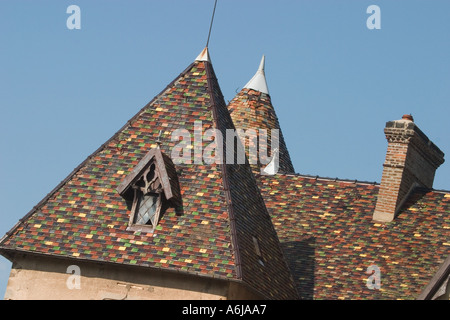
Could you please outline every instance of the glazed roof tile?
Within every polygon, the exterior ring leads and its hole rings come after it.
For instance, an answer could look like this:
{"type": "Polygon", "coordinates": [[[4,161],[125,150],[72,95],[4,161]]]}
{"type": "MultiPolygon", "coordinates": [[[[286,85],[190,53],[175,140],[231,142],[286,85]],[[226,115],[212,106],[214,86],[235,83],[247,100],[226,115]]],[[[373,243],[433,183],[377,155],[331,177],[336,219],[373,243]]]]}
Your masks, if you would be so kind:
{"type": "Polygon", "coordinates": [[[379,185],[309,177],[298,175],[259,176],[259,185],[296,282],[301,299],[416,299],[450,253],[450,192],[441,192],[418,189],[409,199],[396,219],[390,223],[384,224],[371,220],[375,206],[379,185]],[[381,286],[379,290],[371,290],[366,286],[369,275],[366,271],[370,265],[379,266],[381,274],[381,286]]]}

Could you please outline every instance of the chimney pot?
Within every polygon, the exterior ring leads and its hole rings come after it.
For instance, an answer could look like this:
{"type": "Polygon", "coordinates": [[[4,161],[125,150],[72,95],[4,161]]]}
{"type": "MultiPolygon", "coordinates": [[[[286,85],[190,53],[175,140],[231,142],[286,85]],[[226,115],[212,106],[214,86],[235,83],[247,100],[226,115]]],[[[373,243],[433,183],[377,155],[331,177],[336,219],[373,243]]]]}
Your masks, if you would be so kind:
{"type": "Polygon", "coordinates": [[[406,114],[404,115],[403,115],[402,119],[407,120],[414,122],[414,120],[411,114],[410,115],[406,114]]]}

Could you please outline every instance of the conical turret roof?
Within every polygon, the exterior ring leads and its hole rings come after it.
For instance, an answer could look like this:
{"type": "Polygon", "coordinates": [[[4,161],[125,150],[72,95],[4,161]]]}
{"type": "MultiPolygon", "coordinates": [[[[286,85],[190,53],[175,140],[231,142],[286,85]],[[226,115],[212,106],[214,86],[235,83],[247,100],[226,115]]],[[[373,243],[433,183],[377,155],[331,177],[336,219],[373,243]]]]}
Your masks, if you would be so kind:
{"type": "Polygon", "coordinates": [[[232,100],[228,105],[228,109],[230,113],[236,129],[242,129],[246,134],[250,130],[255,130],[258,135],[257,155],[250,152],[255,140],[249,139],[247,153],[249,160],[252,165],[253,171],[258,174],[267,174],[268,170],[264,170],[265,168],[275,155],[274,151],[278,148],[278,171],[284,173],[294,173],[294,169],[281,129],[277,115],[271,101],[267,86],[264,68],[265,68],[265,57],[263,56],[256,74],[232,100]],[[266,131],[267,133],[263,141],[266,141],[267,149],[261,148],[261,142],[262,134],[266,131]],[[274,138],[272,141],[272,133],[276,133],[279,139],[274,138]],[[266,130],[261,132],[260,130],[266,130]]]}

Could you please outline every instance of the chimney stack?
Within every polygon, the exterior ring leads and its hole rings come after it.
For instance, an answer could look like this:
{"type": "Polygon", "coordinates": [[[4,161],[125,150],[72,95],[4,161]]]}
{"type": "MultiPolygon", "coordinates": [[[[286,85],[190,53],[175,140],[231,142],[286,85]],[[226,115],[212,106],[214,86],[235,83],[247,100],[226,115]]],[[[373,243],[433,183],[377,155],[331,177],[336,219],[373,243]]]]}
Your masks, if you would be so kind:
{"type": "Polygon", "coordinates": [[[401,120],[391,121],[387,122],[384,132],[388,141],[388,146],[376,207],[373,216],[374,221],[389,222],[393,220],[412,191],[415,187],[421,187],[432,188],[436,170],[444,161],[444,153],[428,139],[426,135],[417,127],[411,115],[404,115],[401,120]]]}

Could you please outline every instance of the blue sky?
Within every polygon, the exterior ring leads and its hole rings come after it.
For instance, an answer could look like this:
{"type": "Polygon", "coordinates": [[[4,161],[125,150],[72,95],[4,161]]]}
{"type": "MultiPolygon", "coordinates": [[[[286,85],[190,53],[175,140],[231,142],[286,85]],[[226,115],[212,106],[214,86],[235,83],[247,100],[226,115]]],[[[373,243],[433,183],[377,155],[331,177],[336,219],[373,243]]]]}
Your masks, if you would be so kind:
{"type": "MultiPolygon", "coordinates": [[[[450,154],[449,102],[450,98],[450,1],[440,0],[429,1],[323,0],[311,1],[219,0],[209,48],[214,68],[226,100],[230,100],[255,73],[262,55],[266,54],[266,74],[269,88],[296,171],[305,174],[380,182],[387,144],[383,132],[386,121],[399,119],[404,114],[413,114],[416,123],[444,153],[450,154]],[[366,8],[373,3],[381,8],[381,30],[368,30],[366,8]]],[[[90,1],[37,0],[1,0],[0,8],[0,200],[3,205],[0,211],[0,237],[4,234],[79,164],[105,141],[192,62],[205,45],[214,0],[100,0],[90,1]],[[68,30],[66,8],[73,3],[81,8],[81,30],[68,30]]],[[[450,164],[445,162],[437,171],[434,188],[449,190],[450,164]]],[[[0,297],[4,293],[10,269],[9,260],[0,257],[0,297]]]]}

